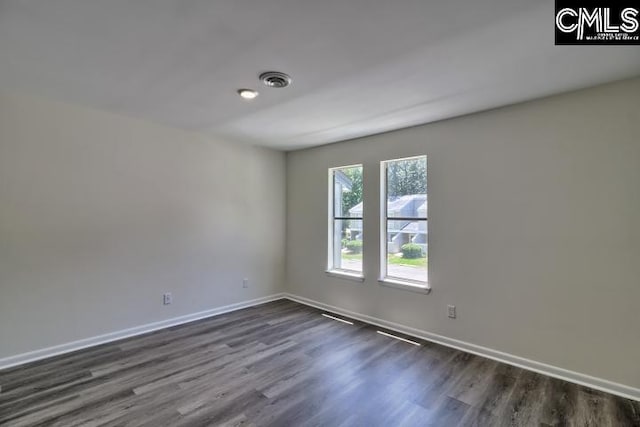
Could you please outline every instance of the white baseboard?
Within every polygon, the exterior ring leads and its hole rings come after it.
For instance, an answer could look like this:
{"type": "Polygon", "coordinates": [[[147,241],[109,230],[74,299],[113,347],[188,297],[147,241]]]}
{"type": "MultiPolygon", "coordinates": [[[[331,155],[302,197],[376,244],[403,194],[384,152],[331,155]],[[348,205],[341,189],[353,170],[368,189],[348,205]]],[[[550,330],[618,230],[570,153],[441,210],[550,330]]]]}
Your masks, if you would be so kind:
{"type": "Polygon", "coordinates": [[[249,307],[285,298],[285,294],[280,293],[272,295],[238,303],[228,305],[152,323],[79,340],[33,351],[0,359],[0,369],[3,369],[59,355],[110,342],[190,322],[249,307]]]}
{"type": "Polygon", "coordinates": [[[348,317],[421,339],[457,349],[545,375],[588,387],[633,400],[640,401],[640,389],[599,378],[550,365],[488,348],[399,324],[337,307],[288,293],[284,296],[290,300],[348,317]]]}
{"type": "Polygon", "coordinates": [[[499,351],[388,321],[337,307],[288,293],[280,293],[273,295],[215,308],[208,310],[105,334],[0,359],[0,369],[3,369],[102,344],[214,316],[285,298],[300,303],[355,319],[421,339],[454,348],[549,376],[585,386],[630,399],[640,401],[640,389],[584,374],[557,367],[499,351]]]}

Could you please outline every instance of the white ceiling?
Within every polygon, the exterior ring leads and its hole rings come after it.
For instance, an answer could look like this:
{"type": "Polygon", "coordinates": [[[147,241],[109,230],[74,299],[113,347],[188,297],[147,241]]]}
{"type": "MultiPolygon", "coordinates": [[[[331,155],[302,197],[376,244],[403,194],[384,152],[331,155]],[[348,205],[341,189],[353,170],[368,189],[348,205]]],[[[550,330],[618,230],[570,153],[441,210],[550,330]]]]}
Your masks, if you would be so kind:
{"type": "Polygon", "coordinates": [[[0,87],[94,107],[238,141],[244,141],[286,150],[323,144],[438,120],[640,74],[640,48],[607,46],[554,46],[554,0],[102,0],[0,0],[0,87]],[[284,90],[260,87],[256,74],[271,69],[285,71],[293,76],[293,84],[284,90]],[[252,102],[242,101],[234,91],[241,87],[259,88],[261,95],[252,102]]]}

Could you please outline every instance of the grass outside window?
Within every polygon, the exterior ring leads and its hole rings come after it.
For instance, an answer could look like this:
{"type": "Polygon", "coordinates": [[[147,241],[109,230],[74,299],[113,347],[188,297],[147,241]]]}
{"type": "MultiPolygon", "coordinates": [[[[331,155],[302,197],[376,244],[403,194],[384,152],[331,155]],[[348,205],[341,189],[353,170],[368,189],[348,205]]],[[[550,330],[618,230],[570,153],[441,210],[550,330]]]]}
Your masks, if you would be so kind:
{"type": "MultiPolygon", "coordinates": [[[[426,257],[417,258],[413,259],[407,259],[403,258],[401,254],[388,254],[387,260],[389,264],[398,265],[421,267],[426,268],[428,264],[428,261],[426,257]]],[[[362,254],[342,253],[342,258],[346,260],[357,261],[362,261],[362,254]]]]}

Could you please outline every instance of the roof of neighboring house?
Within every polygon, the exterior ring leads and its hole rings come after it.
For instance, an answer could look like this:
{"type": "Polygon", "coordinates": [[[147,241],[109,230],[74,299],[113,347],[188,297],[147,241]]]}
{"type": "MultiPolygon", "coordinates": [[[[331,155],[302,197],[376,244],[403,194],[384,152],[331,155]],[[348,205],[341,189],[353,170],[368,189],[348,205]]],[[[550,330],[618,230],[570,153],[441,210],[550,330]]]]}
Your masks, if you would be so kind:
{"type": "Polygon", "coordinates": [[[410,215],[416,215],[419,206],[425,203],[417,204],[420,202],[426,201],[426,194],[414,194],[412,195],[405,195],[393,200],[389,201],[388,200],[387,209],[388,212],[398,211],[402,210],[412,204],[414,205],[412,211],[415,211],[410,215]]]}
{"type": "Polygon", "coordinates": [[[426,231],[426,225],[425,221],[414,221],[407,224],[407,225],[402,228],[400,232],[405,233],[425,233],[426,231]]]}
{"type": "MultiPolygon", "coordinates": [[[[390,221],[388,227],[387,232],[392,233],[399,233],[422,234],[426,234],[427,232],[426,221],[413,221],[409,222],[405,221],[390,221]]],[[[362,225],[358,222],[352,222],[349,227],[352,231],[362,231],[362,225]]]]}
{"type": "Polygon", "coordinates": [[[352,188],[352,182],[350,178],[343,172],[339,170],[335,170],[335,174],[334,174],[336,181],[340,183],[343,187],[350,191],[352,188]]]}
{"type": "MultiPolygon", "coordinates": [[[[405,195],[388,202],[387,209],[388,212],[395,212],[400,211],[407,207],[410,204],[414,204],[411,213],[405,216],[421,216],[417,213],[421,210],[426,210],[427,204],[427,194],[414,194],[412,195],[405,195]]],[[[349,213],[354,216],[361,216],[363,211],[363,204],[362,202],[349,209],[349,213]]]]}

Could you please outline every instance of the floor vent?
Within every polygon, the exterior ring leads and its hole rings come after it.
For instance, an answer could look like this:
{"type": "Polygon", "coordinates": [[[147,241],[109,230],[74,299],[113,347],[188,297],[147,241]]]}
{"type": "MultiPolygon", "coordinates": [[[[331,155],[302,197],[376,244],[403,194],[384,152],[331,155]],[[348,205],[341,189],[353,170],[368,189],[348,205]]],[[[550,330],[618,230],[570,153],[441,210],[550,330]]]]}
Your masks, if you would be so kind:
{"type": "Polygon", "coordinates": [[[377,333],[384,336],[392,338],[409,343],[413,345],[420,346],[421,346],[421,344],[417,342],[390,334],[382,331],[380,331],[378,329],[377,333]]]}
{"type": "Polygon", "coordinates": [[[344,320],[330,315],[323,313],[322,316],[344,323],[351,325],[353,325],[353,323],[349,321],[344,320]]]}

